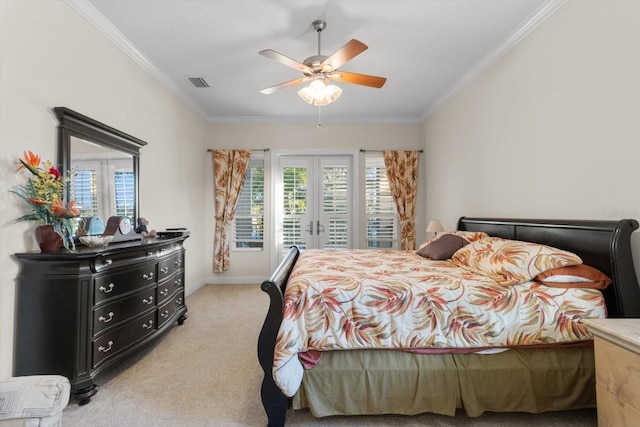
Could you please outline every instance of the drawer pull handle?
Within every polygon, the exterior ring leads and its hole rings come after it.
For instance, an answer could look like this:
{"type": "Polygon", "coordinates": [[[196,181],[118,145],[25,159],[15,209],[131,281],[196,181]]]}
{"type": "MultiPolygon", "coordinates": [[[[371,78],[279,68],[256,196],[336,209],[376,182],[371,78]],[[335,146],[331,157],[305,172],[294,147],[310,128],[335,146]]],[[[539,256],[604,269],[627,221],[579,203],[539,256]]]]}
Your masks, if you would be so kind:
{"type": "Polygon", "coordinates": [[[114,262],[110,259],[106,259],[105,261],[107,265],[110,265],[114,262]]]}
{"type": "Polygon", "coordinates": [[[153,320],[149,320],[148,322],[143,324],[142,327],[146,329],[152,329],[153,327],[153,320]]]}
{"type": "Polygon", "coordinates": [[[142,277],[147,280],[153,280],[154,276],[154,273],[152,272],[148,273],[147,275],[147,273],[143,274],[143,276],[142,277]]]}
{"type": "Polygon", "coordinates": [[[181,266],[182,262],[182,260],[176,260],[174,264],[178,267],[181,266]]]}
{"type": "Polygon", "coordinates": [[[165,296],[167,295],[169,291],[168,290],[166,287],[164,290],[159,291],[160,295],[165,296]]]}
{"type": "Polygon", "coordinates": [[[103,316],[100,316],[98,320],[104,323],[107,323],[113,320],[114,313],[113,312],[109,312],[108,315],[109,317],[107,318],[103,316]]]}
{"type": "Polygon", "coordinates": [[[143,299],[143,302],[148,305],[153,304],[153,300],[154,300],[153,296],[151,296],[147,299],[148,298],[143,299]]]}
{"type": "Polygon", "coordinates": [[[108,347],[100,346],[98,349],[99,352],[107,353],[108,352],[112,349],[113,341],[108,341],[108,347]]]}
{"type": "Polygon", "coordinates": [[[174,281],[174,285],[177,286],[181,286],[182,282],[182,279],[178,279],[174,281]]]}
{"type": "Polygon", "coordinates": [[[104,285],[99,288],[99,292],[100,291],[104,293],[111,293],[115,286],[113,283],[111,283],[107,286],[109,287],[105,287],[104,285]]]}
{"type": "Polygon", "coordinates": [[[167,267],[163,267],[160,271],[164,274],[167,274],[165,273],[169,272],[169,268],[167,267]]]}
{"type": "Polygon", "coordinates": [[[181,305],[183,301],[182,298],[179,298],[175,300],[175,304],[177,305],[181,305]]]}
{"type": "Polygon", "coordinates": [[[164,312],[160,313],[160,316],[163,318],[168,318],[169,314],[169,310],[165,310],[164,312]]]}

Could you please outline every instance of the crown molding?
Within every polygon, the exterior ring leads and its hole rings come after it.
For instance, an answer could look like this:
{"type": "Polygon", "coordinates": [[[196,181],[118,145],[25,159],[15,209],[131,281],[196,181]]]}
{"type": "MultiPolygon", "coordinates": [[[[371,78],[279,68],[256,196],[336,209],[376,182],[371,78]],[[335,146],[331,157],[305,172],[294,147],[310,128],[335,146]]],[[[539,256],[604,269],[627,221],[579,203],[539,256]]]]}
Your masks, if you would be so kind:
{"type": "MultiPolygon", "coordinates": [[[[260,116],[244,117],[210,116],[185,93],[164,73],[151,61],[87,0],[63,0],[74,10],[102,33],[188,106],[209,123],[216,124],[243,124],[258,123],[301,124],[317,124],[317,120],[314,116],[302,117],[264,117],[260,116]]],[[[411,118],[401,117],[322,117],[322,124],[416,124],[423,123],[449,100],[467,86],[543,22],[569,0],[549,0],[538,8],[517,30],[512,33],[495,49],[476,64],[440,97],[428,109],[422,117],[411,118]]]]}
{"type": "MultiPolygon", "coordinates": [[[[318,120],[317,116],[249,116],[211,116],[207,121],[212,124],[309,124],[318,125],[318,120]]],[[[338,124],[351,125],[358,124],[365,125],[388,124],[422,124],[423,120],[418,117],[370,117],[332,116],[322,116],[320,120],[321,125],[338,124]]]]}
{"type": "Polygon", "coordinates": [[[145,70],[149,73],[204,119],[207,120],[208,116],[204,110],[196,104],[164,73],[151,61],[129,40],[90,3],[86,0],[63,0],[67,4],[127,54],[145,70]]]}
{"type": "Polygon", "coordinates": [[[534,30],[538,26],[552,15],[569,0],[550,0],[543,4],[520,26],[492,51],[477,63],[440,97],[432,104],[421,119],[424,122],[437,111],[450,99],[467,86],[534,30]]]}

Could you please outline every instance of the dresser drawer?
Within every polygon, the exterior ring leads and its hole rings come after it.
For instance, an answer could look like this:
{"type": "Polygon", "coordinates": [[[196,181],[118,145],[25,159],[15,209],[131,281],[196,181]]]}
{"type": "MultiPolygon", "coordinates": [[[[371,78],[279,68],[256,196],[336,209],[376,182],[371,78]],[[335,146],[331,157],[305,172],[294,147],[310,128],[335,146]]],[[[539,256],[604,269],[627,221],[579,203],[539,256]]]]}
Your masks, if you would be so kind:
{"type": "Polygon", "coordinates": [[[155,260],[157,256],[157,251],[152,249],[141,248],[126,251],[101,254],[95,258],[92,264],[92,270],[95,272],[104,272],[137,263],[143,262],[146,260],[155,260]]]}
{"type": "Polygon", "coordinates": [[[158,284],[158,304],[160,304],[172,296],[174,292],[178,289],[182,289],[184,285],[184,270],[179,271],[174,273],[174,275],[161,283],[158,284]]]}
{"type": "Polygon", "coordinates": [[[181,291],[163,305],[158,308],[158,328],[159,328],[172,318],[176,311],[185,306],[184,296],[184,292],[181,291]]]}
{"type": "Polygon", "coordinates": [[[93,332],[94,336],[106,329],[113,327],[127,320],[132,317],[140,314],[155,306],[156,302],[156,289],[154,285],[131,296],[123,298],[101,306],[93,312],[93,332]]]}
{"type": "Polygon", "coordinates": [[[161,281],[166,278],[172,275],[176,272],[183,268],[184,252],[178,252],[173,255],[165,259],[161,259],[158,263],[158,280],[161,281]]]}
{"type": "Polygon", "coordinates": [[[92,367],[95,368],[107,359],[117,354],[146,336],[152,334],[156,329],[156,311],[154,310],[146,315],[129,322],[97,339],[93,340],[92,346],[93,352],[93,358],[92,367]]]}
{"type": "Polygon", "coordinates": [[[612,394],[615,398],[640,412],[640,355],[621,347],[606,340],[596,336],[595,341],[596,379],[596,383],[598,386],[612,394]]]}
{"type": "Polygon", "coordinates": [[[94,305],[99,303],[137,289],[155,282],[157,277],[155,263],[149,263],[142,266],[125,270],[119,270],[116,272],[97,277],[94,282],[94,305]]]}

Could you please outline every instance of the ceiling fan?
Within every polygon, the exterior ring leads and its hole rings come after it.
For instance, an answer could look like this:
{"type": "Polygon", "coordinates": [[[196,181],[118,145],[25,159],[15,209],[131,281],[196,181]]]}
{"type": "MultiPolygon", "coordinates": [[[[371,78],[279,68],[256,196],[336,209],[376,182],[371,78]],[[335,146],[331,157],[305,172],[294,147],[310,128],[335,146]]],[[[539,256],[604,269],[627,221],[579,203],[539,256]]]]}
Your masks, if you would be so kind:
{"type": "Polygon", "coordinates": [[[271,94],[279,90],[307,82],[311,82],[309,86],[301,89],[298,93],[305,102],[318,106],[326,105],[336,100],[340,95],[342,91],[338,86],[330,84],[329,80],[379,88],[385,84],[387,78],[337,70],[344,64],[366,50],[368,46],[355,39],[351,40],[330,56],[321,55],[321,33],[326,27],[326,22],[322,20],[315,20],[312,24],[318,35],[318,54],[307,58],[301,63],[285,56],[271,49],[261,50],[259,54],[293,68],[303,73],[305,76],[260,90],[264,94],[271,94]]]}

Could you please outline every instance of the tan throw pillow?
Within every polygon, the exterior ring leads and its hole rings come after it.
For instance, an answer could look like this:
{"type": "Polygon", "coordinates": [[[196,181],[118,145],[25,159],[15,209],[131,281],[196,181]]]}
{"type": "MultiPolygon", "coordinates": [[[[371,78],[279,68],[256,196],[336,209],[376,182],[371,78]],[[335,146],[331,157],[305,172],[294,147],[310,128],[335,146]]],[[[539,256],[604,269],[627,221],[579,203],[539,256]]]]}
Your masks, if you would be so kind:
{"type": "Polygon", "coordinates": [[[430,243],[417,251],[418,255],[434,260],[443,260],[450,259],[454,253],[469,243],[467,240],[457,235],[451,234],[445,234],[438,239],[430,243]]]}

